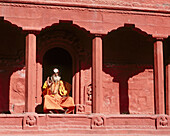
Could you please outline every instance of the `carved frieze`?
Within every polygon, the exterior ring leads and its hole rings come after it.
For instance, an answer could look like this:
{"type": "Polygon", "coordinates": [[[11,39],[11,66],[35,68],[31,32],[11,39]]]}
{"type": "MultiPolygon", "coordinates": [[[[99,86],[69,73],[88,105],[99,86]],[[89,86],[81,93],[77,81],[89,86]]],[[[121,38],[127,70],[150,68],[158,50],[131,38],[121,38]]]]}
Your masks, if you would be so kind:
{"type": "MultiPolygon", "coordinates": [[[[163,11],[166,10],[170,9],[170,7],[168,3],[164,2],[164,4],[156,2],[150,2],[152,1],[146,2],[142,2],[140,1],[136,2],[122,1],[124,0],[120,1],[116,0],[117,1],[109,0],[94,0],[90,1],[84,0],[53,0],[49,1],[43,0],[39,1],[35,0],[36,1],[32,0],[31,2],[28,0],[23,0],[22,3],[23,4],[16,4],[12,3],[12,1],[7,2],[4,0],[5,1],[0,4],[3,5],[7,5],[21,7],[26,6],[31,8],[32,7],[31,3],[37,4],[36,7],[42,8],[55,8],[54,5],[57,6],[60,6],[60,9],[62,5],[64,6],[68,6],[67,8],[74,6],[78,6],[84,7],[89,6],[87,7],[92,7],[100,5],[101,6],[97,8],[103,7],[103,8],[108,6],[111,7],[115,7],[119,8],[123,7],[132,8],[130,7],[137,8],[139,9],[137,10],[141,10],[141,8],[149,8],[150,10],[159,9],[163,11]],[[44,4],[48,5],[50,6],[44,6],[44,4]],[[54,6],[51,6],[49,5],[53,5],[54,6]],[[43,5],[40,5],[41,4],[43,5]]],[[[21,2],[21,0],[15,0],[15,2],[21,2]]]]}

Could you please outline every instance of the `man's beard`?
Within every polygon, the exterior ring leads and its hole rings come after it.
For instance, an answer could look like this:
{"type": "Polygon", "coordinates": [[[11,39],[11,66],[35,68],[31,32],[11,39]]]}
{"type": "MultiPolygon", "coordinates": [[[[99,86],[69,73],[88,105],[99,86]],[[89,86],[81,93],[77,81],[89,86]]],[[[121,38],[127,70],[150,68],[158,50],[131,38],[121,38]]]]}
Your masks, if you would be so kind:
{"type": "Polygon", "coordinates": [[[60,81],[61,77],[59,76],[57,76],[53,75],[52,78],[54,82],[56,82],[60,81]]]}

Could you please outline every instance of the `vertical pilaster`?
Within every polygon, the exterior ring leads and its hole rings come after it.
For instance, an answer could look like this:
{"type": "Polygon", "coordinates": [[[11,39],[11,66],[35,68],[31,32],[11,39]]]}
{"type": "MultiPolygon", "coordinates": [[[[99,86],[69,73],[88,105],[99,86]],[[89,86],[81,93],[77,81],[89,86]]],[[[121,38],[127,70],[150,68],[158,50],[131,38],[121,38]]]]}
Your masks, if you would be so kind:
{"type": "Polygon", "coordinates": [[[75,90],[76,94],[75,92],[76,95],[75,104],[79,104],[80,102],[79,98],[80,100],[80,94],[79,93],[80,91],[79,88],[80,90],[79,85],[79,61],[77,61],[76,64],[76,68],[75,81],[75,90]]]}
{"type": "Polygon", "coordinates": [[[164,114],[165,112],[164,95],[164,72],[163,55],[163,43],[162,39],[159,39],[157,38],[154,44],[154,64],[155,80],[155,94],[156,114],[164,114]]]}
{"type": "Polygon", "coordinates": [[[93,97],[92,101],[94,102],[92,102],[93,108],[93,113],[101,113],[103,97],[102,92],[102,41],[101,37],[97,36],[93,39],[92,48],[92,76],[93,92],[93,97]]]}
{"type": "Polygon", "coordinates": [[[80,86],[79,84],[80,91],[79,89],[80,95],[80,104],[84,104],[85,99],[84,96],[85,98],[84,93],[84,74],[82,66],[82,61],[80,61],[80,68],[81,66],[80,71],[80,77],[79,75],[80,79],[79,78],[80,82],[80,86]]]}
{"type": "Polygon", "coordinates": [[[26,73],[25,90],[25,112],[34,112],[35,110],[35,102],[36,86],[36,36],[33,34],[28,34],[26,37],[26,73]]]}
{"type": "Polygon", "coordinates": [[[42,95],[41,97],[42,93],[42,63],[38,63],[36,64],[37,66],[36,65],[37,72],[36,70],[37,75],[36,73],[36,80],[37,78],[36,82],[37,86],[36,84],[36,104],[41,104],[42,102],[42,95]]]}
{"type": "Polygon", "coordinates": [[[170,64],[167,64],[166,69],[166,114],[170,115],[170,64]]]}

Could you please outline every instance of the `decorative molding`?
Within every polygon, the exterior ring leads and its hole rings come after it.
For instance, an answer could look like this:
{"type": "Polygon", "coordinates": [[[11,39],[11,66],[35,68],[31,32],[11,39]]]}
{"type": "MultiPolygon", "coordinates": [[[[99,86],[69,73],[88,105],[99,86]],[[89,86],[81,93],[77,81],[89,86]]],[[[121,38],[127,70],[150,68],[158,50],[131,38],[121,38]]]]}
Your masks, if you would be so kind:
{"type": "Polygon", "coordinates": [[[157,126],[157,129],[170,129],[170,117],[167,115],[158,115],[157,120],[157,124],[156,122],[157,126]]]}
{"type": "Polygon", "coordinates": [[[87,85],[89,86],[85,87],[85,91],[87,96],[86,99],[86,104],[90,106],[92,106],[92,85],[87,85]]]}
{"type": "Polygon", "coordinates": [[[35,113],[26,113],[23,120],[23,129],[33,129],[31,130],[35,129],[33,130],[38,129],[38,115],[35,113]]]}
{"type": "Polygon", "coordinates": [[[99,129],[97,128],[101,129],[104,129],[106,126],[106,117],[103,115],[97,114],[99,115],[94,115],[92,118],[91,128],[94,129],[99,129]]]}
{"type": "Polygon", "coordinates": [[[170,6],[161,5],[155,4],[154,5],[150,4],[130,3],[114,1],[109,1],[113,3],[108,3],[105,1],[104,1],[101,3],[96,2],[90,3],[76,2],[72,1],[68,2],[59,2],[55,1],[51,2],[43,1],[27,1],[29,0],[23,1],[17,1],[19,0],[10,1],[0,0],[0,6],[9,6],[18,7],[37,8],[53,9],[64,10],[74,10],[83,11],[87,10],[92,11],[109,12],[125,14],[139,14],[143,15],[162,16],[169,17],[170,15],[170,6]]]}
{"type": "Polygon", "coordinates": [[[76,113],[79,114],[84,114],[85,112],[85,105],[81,104],[76,104],[76,113]]]}
{"type": "MultiPolygon", "coordinates": [[[[88,7],[90,6],[92,8],[99,8],[116,6],[118,8],[126,7],[137,8],[138,6],[138,9],[141,8],[144,10],[147,10],[142,8],[149,8],[151,10],[162,9],[164,12],[164,10],[168,10],[170,9],[170,5],[166,4],[161,4],[157,3],[153,4],[151,2],[147,4],[148,3],[136,2],[129,2],[121,1],[103,0],[95,0],[91,1],[83,0],[56,0],[48,1],[48,2],[45,0],[37,1],[39,0],[12,0],[8,1],[4,0],[0,0],[0,2],[7,3],[18,3],[29,4],[46,5],[62,6],[75,7],[88,7]]],[[[133,10],[135,10],[134,8],[133,10]]]]}

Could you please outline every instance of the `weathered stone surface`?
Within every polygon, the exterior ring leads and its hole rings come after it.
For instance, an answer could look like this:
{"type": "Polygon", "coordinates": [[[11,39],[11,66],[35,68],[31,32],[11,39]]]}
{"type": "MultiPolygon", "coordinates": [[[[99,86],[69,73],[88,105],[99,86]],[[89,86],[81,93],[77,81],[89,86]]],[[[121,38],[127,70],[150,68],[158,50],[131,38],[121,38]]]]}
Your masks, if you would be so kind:
{"type": "Polygon", "coordinates": [[[11,75],[10,82],[10,112],[13,113],[23,113],[23,112],[25,109],[25,71],[26,70],[23,69],[19,70],[15,72],[11,75]]]}
{"type": "Polygon", "coordinates": [[[102,86],[103,96],[103,105],[101,106],[103,106],[102,110],[103,108],[102,112],[106,114],[118,114],[120,113],[119,104],[119,83],[115,82],[113,82],[113,77],[108,74],[107,74],[103,72],[103,80],[102,84],[103,88],[102,86]]]}
{"type": "Polygon", "coordinates": [[[130,114],[154,114],[154,91],[153,70],[151,69],[145,69],[145,71],[138,74],[129,79],[128,83],[129,85],[129,91],[128,89],[129,97],[129,108],[130,114]]]}

